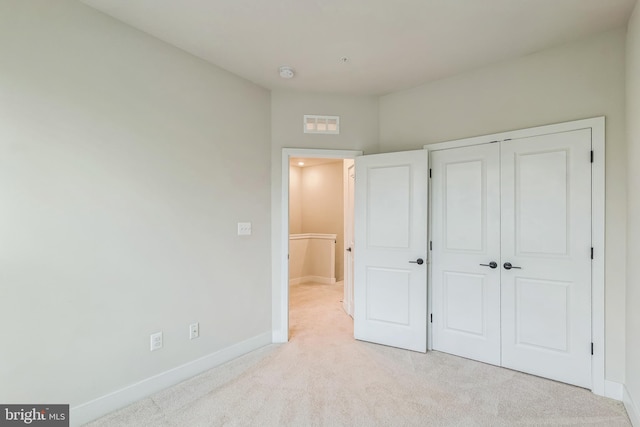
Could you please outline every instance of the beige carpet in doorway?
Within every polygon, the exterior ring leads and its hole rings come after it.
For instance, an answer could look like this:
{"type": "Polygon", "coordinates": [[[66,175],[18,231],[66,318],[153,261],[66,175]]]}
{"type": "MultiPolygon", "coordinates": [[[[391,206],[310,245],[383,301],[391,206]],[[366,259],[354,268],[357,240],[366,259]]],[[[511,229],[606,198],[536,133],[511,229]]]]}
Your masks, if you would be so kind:
{"type": "Polygon", "coordinates": [[[353,340],[353,321],[342,311],[342,285],[304,284],[291,286],[291,339],[288,344],[271,345],[223,365],[93,422],[91,426],[387,426],[530,426],[539,425],[586,426],[631,426],[622,403],[593,395],[587,390],[437,352],[422,354],[353,340]]]}

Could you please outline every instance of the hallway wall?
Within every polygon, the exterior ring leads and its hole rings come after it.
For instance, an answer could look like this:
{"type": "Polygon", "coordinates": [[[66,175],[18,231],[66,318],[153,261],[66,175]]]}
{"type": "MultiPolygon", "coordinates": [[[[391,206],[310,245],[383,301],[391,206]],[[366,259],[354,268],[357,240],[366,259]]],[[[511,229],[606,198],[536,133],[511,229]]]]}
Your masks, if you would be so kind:
{"type": "Polygon", "coordinates": [[[298,234],[303,233],[302,228],[302,202],[301,198],[302,194],[302,168],[295,166],[290,167],[289,186],[289,234],[298,234]]]}
{"type": "Polygon", "coordinates": [[[294,166],[290,168],[290,226],[290,234],[301,233],[323,233],[336,234],[336,280],[341,281],[344,277],[344,231],[343,164],[342,160],[332,162],[319,165],[303,167],[294,166]],[[293,231],[297,228],[301,231],[293,231]]]}

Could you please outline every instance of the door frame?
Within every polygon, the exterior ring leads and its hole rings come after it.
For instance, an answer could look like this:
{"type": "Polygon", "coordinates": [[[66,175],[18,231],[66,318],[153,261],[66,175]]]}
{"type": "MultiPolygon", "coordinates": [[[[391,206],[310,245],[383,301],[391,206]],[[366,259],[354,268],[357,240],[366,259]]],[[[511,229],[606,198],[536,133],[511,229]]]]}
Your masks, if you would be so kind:
{"type": "Polygon", "coordinates": [[[343,161],[343,192],[344,230],[343,234],[345,246],[344,257],[344,290],[343,307],[346,313],[353,318],[354,314],[354,302],[353,298],[354,290],[354,245],[349,244],[351,249],[347,255],[347,246],[348,228],[351,227],[350,233],[353,241],[355,238],[355,161],[352,159],[344,159],[351,161],[350,165],[343,161]],[[351,184],[350,170],[353,170],[353,188],[349,191],[351,184]],[[349,218],[351,224],[347,223],[349,218]],[[350,271],[349,275],[346,273],[350,271]]]}
{"type": "Polygon", "coordinates": [[[289,243],[289,179],[290,157],[342,159],[353,159],[364,154],[362,151],[350,150],[311,149],[293,148],[283,148],[281,156],[281,180],[280,199],[281,203],[280,224],[280,257],[272,260],[275,265],[279,264],[280,270],[280,279],[278,285],[273,289],[272,304],[273,315],[272,338],[273,343],[286,343],[289,339],[289,271],[288,267],[289,243]]]}
{"type": "MultiPolygon", "coordinates": [[[[593,346],[592,367],[592,393],[599,395],[616,398],[612,393],[607,393],[605,377],[605,199],[605,116],[504,132],[425,145],[423,148],[428,151],[433,151],[484,144],[518,138],[538,136],[590,128],[592,136],[592,149],[594,153],[592,168],[592,196],[591,200],[592,216],[592,245],[594,249],[594,258],[591,265],[592,281],[592,317],[591,322],[593,346]]],[[[432,270],[429,262],[428,281],[428,315],[432,314],[432,282],[431,278],[432,270]]],[[[430,322],[427,326],[428,335],[427,348],[432,350],[432,326],[430,322]]],[[[431,227],[432,219],[430,210],[428,230],[431,237],[431,227]]],[[[431,182],[429,182],[429,202],[432,210],[431,197],[431,182]]]]}

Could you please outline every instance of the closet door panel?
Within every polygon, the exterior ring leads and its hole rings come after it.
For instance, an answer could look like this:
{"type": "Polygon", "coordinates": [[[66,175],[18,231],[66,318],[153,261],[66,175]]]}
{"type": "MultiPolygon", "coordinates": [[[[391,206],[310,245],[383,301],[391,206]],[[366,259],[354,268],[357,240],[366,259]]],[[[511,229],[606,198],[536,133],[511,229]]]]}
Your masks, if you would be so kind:
{"type": "Polygon", "coordinates": [[[506,367],[585,387],[591,387],[591,254],[591,132],[587,129],[502,142],[501,169],[501,228],[502,364],[506,367]]]}
{"type": "Polygon", "coordinates": [[[478,146],[432,152],[432,229],[433,247],[432,251],[433,349],[493,364],[500,365],[500,269],[490,267],[490,263],[499,261],[500,204],[499,199],[499,144],[488,144],[478,146]]]}

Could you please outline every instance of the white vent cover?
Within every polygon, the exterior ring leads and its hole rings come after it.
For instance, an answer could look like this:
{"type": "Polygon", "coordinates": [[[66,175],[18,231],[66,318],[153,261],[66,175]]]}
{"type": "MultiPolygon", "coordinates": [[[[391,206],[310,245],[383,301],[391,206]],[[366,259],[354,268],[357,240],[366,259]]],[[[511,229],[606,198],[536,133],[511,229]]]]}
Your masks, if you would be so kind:
{"type": "Polygon", "coordinates": [[[304,133],[327,134],[339,134],[339,116],[331,116],[309,115],[304,115],[304,133]]]}

